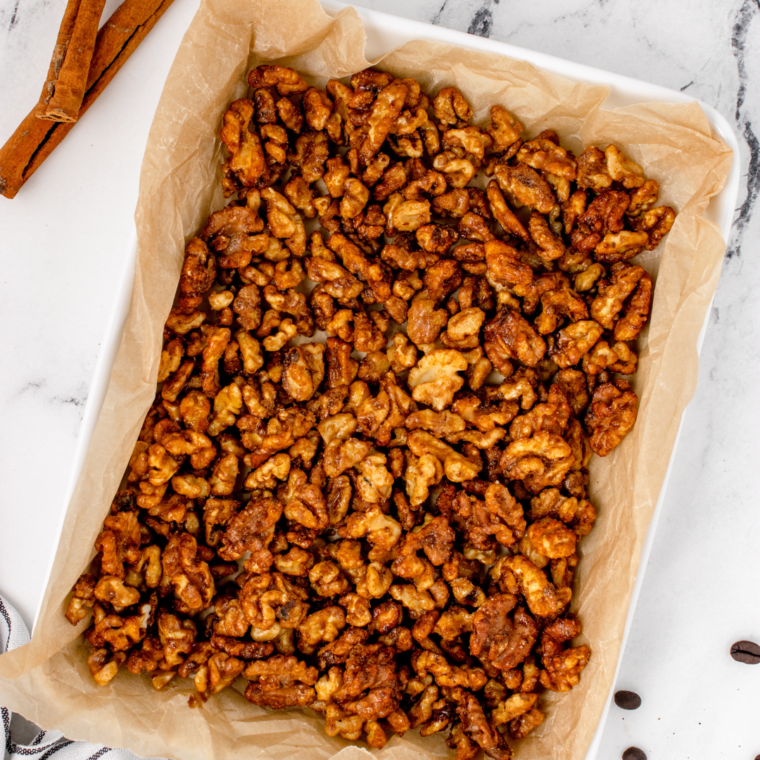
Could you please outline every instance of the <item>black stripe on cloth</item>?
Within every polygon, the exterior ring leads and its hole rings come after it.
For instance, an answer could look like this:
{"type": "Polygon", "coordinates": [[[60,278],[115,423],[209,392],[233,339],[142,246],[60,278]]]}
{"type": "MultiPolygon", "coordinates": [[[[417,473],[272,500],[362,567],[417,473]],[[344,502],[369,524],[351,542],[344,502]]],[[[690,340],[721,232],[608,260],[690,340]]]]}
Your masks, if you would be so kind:
{"type": "MultiPolygon", "coordinates": [[[[64,740],[60,743],[50,749],[44,754],[41,756],[40,760],[46,760],[54,754],[60,750],[74,743],[73,741],[69,740],[64,740]]],[[[19,752],[19,754],[27,754],[25,753],[19,752]]]]}
{"type": "Polygon", "coordinates": [[[5,735],[5,750],[8,755],[12,754],[12,744],[10,730],[10,713],[8,709],[4,707],[0,707],[0,715],[2,715],[2,719],[5,735]]]}
{"type": "Polygon", "coordinates": [[[9,648],[10,643],[10,639],[12,630],[11,619],[9,614],[3,603],[2,599],[0,599],[0,613],[6,622],[8,629],[8,635],[5,647],[5,651],[7,652],[9,648]]]}
{"type": "Polygon", "coordinates": [[[97,760],[107,753],[111,751],[112,748],[104,747],[98,751],[88,758],[86,760],[97,760]]]}

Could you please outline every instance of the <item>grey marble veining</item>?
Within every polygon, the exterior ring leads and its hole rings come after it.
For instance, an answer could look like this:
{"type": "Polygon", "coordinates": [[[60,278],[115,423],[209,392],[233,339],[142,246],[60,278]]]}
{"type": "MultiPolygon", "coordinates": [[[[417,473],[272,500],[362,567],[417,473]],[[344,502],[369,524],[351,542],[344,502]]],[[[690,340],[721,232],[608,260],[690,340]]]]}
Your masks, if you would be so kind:
{"type": "MultiPolygon", "coordinates": [[[[701,355],[699,385],[688,409],[664,507],[616,685],[642,694],[642,708],[626,713],[613,707],[604,729],[598,760],[618,759],[626,746],[639,745],[652,760],[664,758],[751,760],[760,753],[760,731],[756,717],[760,686],[756,669],[734,663],[726,653],[735,639],[760,639],[759,505],[755,487],[760,423],[760,307],[757,294],[760,283],[760,0],[546,0],[532,3],[501,0],[359,0],[358,5],[507,42],[683,91],[713,106],[727,118],[739,138],[742,184],[734,224],[701,355]]],[[[46,165],[48,176],[69,176],[70,186],[62,188],[36,177],[12,203],[0,197],[0,340],[4,359],[0,395],[0,585],[31,623],[55,531],[53,523],[67,476],[113,292],[120,275],[119,249],[128,233],[129,219],[117,218],[113,209],[133,196],[149,118],[132,112],[134,103],[155,104],[175,48],[197,4],[195,0],[178,0],[85,120],[71,134],[46,165]],[[56,212],[61,194],[79,194],[88,211],[85,224],[69,220],[56,212]],[[34,539],[44,557],[23,550],[28,537],[21,513],[40,513],[34,539]],[[89,176],[77,176],[78,160],[92,156],[89,176]],[[18,230],[16,213],[37,221],[30,229],[18,230]],[[106,231],[90,220],[98,218],[109,221],[106,231]]],[[[0,0],[0,141],[4,141],[38,98],[65,3],[61,0],[0,0]]]]}

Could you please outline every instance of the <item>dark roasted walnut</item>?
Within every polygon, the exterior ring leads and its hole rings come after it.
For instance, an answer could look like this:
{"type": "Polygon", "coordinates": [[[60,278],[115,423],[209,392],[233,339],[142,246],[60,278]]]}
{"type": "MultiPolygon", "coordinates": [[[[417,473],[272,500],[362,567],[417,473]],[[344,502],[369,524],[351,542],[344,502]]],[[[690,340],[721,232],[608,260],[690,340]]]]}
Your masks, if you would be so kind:
{"type": "Polygon", "coordinates": [[[591,652],[571,642],[582,630],[570,607],[583,539],[596,523],[589,462],[614,450],[635,423],[638,399],[622,376],[636,373],[641,337],[652,309],[653,277],[631,258],[656,248],[675,222],[675,210],[659,204],[660,186],[616,146],[588,147],[576,157],[551,128],[526,138],[522,124],[501,105],[490,106],[490,122],[479,127],[465,93],[451,86],[426,94],[418,81],[370,68],[319,89],[290,67],[263,64],[249,73],[250,93],[228,105],[219,135],[226,151],[220,179],[227,205],[213,212],[187,246],[157,368],[158,391],[132,452],[125,480],[95,541],[96,557],[77,581],[64,612],[71,625],[83,625],[93,680],[104,686],[125,666],[130,674],[149,673],[155,689],[192,677],[200,704],[244,677],[246,700],[267,709],[309,708],[324,715],[326,734],[382,748],[394,734],[418,728],[422,737],[445,731],[458,760],[473,760],[481,750],[496,760],[510,760],[510,741],[522,739],[544,722],[540,691],[566,691],[577,685],[591,652]]]}

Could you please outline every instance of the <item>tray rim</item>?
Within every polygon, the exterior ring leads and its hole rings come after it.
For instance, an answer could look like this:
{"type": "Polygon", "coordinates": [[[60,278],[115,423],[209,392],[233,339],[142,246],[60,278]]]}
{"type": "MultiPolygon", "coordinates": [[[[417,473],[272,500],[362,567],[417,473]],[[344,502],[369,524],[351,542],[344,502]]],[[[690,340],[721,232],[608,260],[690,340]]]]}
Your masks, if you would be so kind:
{"type": "MultiPolygon", "coordinates": [[[[406,18],[333,0],[318,0],[326,13],[332,17],[347,8],[354,8],[366,30],[365,57],[370,61],[408,41],[423,39],[497,54],[523,61],[570,80],[608,86],[611,91],[601,108],[639,103],[654,102],[699,103],[712,129],[733,151],[732,165],[724,187],[710,201],[703,215],[717,224],[728,247],[740,185],[739,144],[733,128],[725,117],[710,104],[681,92],[666,87],[493,39],[481,37],[445,27],[406,18]],[[389,31],[404,38],[381,51],[371,50],[378,42],[377,33],[389,31]]],[[[101,342],[103,347],[97,359],[84,411],[59,521],[54,546],[58,546],[63,525],[105,397],[118,347],[131,304],[137,253],[136,230],[133,223],[124,248],[125,254],[112,307],[101,342]]],[[[691,401],[683,413],[659,496],[642,547],[639,566],[630,601],[613,683],[593,739],[587,751],[586,760],[595,760],[610,708],[614,687],[623,657],[661,514],[686,415],[691,401]]],[[[712,299],[695,347],[700,355],[712,307],[712,299]]],[[[50,555],[43,589],[48,585],[56,551],[50,555]]],[[[42,595],[35,613],[32,629],[36,626],[41,609],[42,595]]]]}

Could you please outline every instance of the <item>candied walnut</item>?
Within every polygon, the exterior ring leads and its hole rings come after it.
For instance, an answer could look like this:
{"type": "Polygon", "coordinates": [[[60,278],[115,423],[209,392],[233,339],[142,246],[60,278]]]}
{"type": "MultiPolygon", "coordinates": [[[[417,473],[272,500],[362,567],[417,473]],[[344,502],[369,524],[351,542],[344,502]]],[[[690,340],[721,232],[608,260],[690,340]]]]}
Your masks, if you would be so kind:
{"type": "Polygon", "coordinates": [[[526,535],[535,550],[540,554],[551,559],[565,558],[574,554],[577,540],[575,532],[566,527],[561,521],[546,517],[535,522],[529,527],[526,535]]]}
{"type": "Polygon", "coordinates": [[[497,164],[494,175],[501,189],[513,203],[523,205],[535,210],[542,214],[548,214],[556,207],[557,201],[547,181],[540,176],[535,170],[524,164],[519,164],[515,167],[504,164],[497,164]]]}
{"type": "Polygon", "coordinates": [[[583,371],[589,376],[593,376],[603,372],[612,372],[622,374],[632,374],[636,369],[638,358],[626,343],[619,342],[611,346],[606,342],[602,340],[595,345],[591,352],[585,355],[583,361],[583,371]]]}
{"type": "Polygon", "coordinates": [[[605,328],[610,330],[615,329],[615,337],[619,340],[631,340],[636,338],[646,321],[648,315],[652,289],[652,280],[642,267],[621,265],[613,273],[609,283],[600,283],[597,296],[591,304],[591,316],[605,328]],[[617,319],[625,303],[630,298],[628,311],[621,319],[617,319]]]}
{"type": "Polygon", "coordinates": [[[529,285],[533,279],[533,273],[531,268],[520,260],[517,250],[511,246],[499,240],[487,241],[484,247],[488,282],[498,291],[513,285],[529,285]]]}
{"type": "Polygon", "coordinates": [[[288,154],[287,158],[308,185],[321,178],[325,172],[325,163],[329,156],[328,138],[325,132],[315,132],[302,135],[297,138],[294,152],[288,154]]]}
{"type": "Polygon", "coordinates": [[[316,651],[317,647],[323,643],[330,643],[336,639],[346,624],[346,617],[343,609],[337,606],[330,606],[308,615],[298,626],[298,649],[306,654],[311,654],[316,651]]]}
{"type": "Polygon", "coordinates": [[[610,187],[613,181],[608,171],[606,156],[599,148],[589,145],[577,159],[577,183],[579,188],[583,189],[590,188],[598,192],[600,192],[610,187]]]}
{"type": "MultiPolygon", "coordinates": [[[[247,267],[254,253],[259,254],[266,250],[269,235],[261,234],[265,224],[258,214],[260,203],[260,193],[253,188],[246,193],[246,206],[233,203],[211,215],[201,234],[202,238],[210,243],[219,256],[219,265],[224,269],[247,267]]],[[[224,307],[217,304],[219,309],[224,307]]]]}
{"type": "MultiPolygon", "coordinates": [[[[435,263],[437,259],[437,255],[414,249],[405,245],[400,244],[401,241],[408,242],[401,236],[397,236],[396,243],[384,246],[381,252],[381,258],[393,268],[413,272],[419,269],[423,269],[435,263]]],[[[424,230],[433,225],[425,225],[419,229],[424,230]]]]}
{"type": "Polygon", "coordinates": [[[488,185],[486,191],[490,210],[494,217],[499,223],[507,234],[513,235],[520,238],[527,243],[530,239],[530,236],[525,228],[507,204],[496,180],[491,180],[488,185]]]}
{"type": "Polygon", "coordinates": [[[270,187],[262,191],[261,196],[266,203],[267,209],[267,227],[276,238],[284,239],[287,247],[295,256],[302,256],[306,250],[306,237],[303,222],[293,205],[281,194],[270,187]]]}
{"type": "Polygon", "coordinates": [[[325,92],[314,87],[309,87],[304,93],[301,102],[304,111],[304,115],[307,123],[313,130],[318,131],[325,129],[328,119],[332,112],[332,102],[325,92]]]}
{"type": "Polygon", "coordinates": [[[97,538],[95,544],[95,549],[101,553],[100,561],[102,573],[122,578],[126,577],[125,563],[131,565],[138,563],[142,556],[140,551],[141,537],[137,514],[133,512],[120,512],[106,518],[104,522],[104,529],[97,538]]]}
{"type": "Polygon", "coordinates": [[[649,238],[646,232],[624,230],[620,232],[606,234],[602,240],[594,249],[594,257],[597,261],[605,263],[612,263],[629,260],[642,251],[648,244],[649,238]]]}
{"type": "Polygon", "coordinates": [[[640,231],[645,232],[648,236],[648,241],[645,245],[646,250],[654,250],[663,238],[670,230],[674,224],[676,213],[671,207],[665,206],[644,210],[634,222],[634,228],[640,231]]]}
{"type": "Polygon", "coordinates": [[[432,103],[435,116],[439,122],[447,127],[451,126],[460,127],[465,126],[473,117],[473,111],[460,91],[454,87],[447,87],[440,90],[434,98],[432,103]]]}
{"type": "Polygon", "coordinates": [[[380,91],[372,104],[367,121],[368,130],[358,149],[358,158],[361,165],[366,165],[380,149],[383,142],[390,132],[403,107],[407,92],[407,87],[398,80],[391,82],[380,91]]]}
{"type": "Polygon", "coordinates": [[[387,457],[383,454],[375,453],[365,457],[358,463],[353,466],[356,473],[354,483],[358,497],[368,504],[373,505],[387,501],[390,497],[394,478],[386,467],[387,457]]]}
{"type": "Polygon", "coordinates": [[[289,629],[297,628],[308,612],[307,591],[291,583],[282,573],[275,572],[252,576],[245,582],[240,591],[240,603],[246,619],[254,629],[254,639],[259,641],[278,636],[280,628],[289,629]],[[257,637],[258,634],[264,634],[270,632],[271,636],[257,637]]]}
{"type": "Polygon", "coordinates": [[[87,617],[88,609],[92,607],[94,602],[94,591],[96,583],[96,576],[85,572],[78,580],[73,589],[73,595],[67,607],[65,616],[71,625],[76,625],[87,617]]]}
{"type": "Polygon", "coordinates": [[[325,374],[323,358],[324,346],[320,343],[312,343],[289,349],[285,354],[283,361],[282,387],[294,401],[307,401],[315,394],[325,374]]]}
{"type": "Polygon", "coordinates": [[[448,324],[448,313],[443,309],[436,309],[434,299],[422,298],[413,302],[408,312],[408,320],[407,333],[410,339],[418,346],[433,343],[443,328],[448,324]]]}
{"type": "Polygon", "coordinates": [[[333,251],[339,256],[347,270],[371,287],[380,302],[390,295],[390,287],[387,281],[387,276],[383,266],[378,262],[369,260],[362,252],[360,248],[343,235],[336,232],[328,237],[327,244],[332,252],[333,251]]]}
{"type": "Polygon", "coordinates": [[[230,155],[225,167],[243,187],[263,187],[272,182],[259,135],[250,129],[255,108],[254,103],[248,99],[235,100],[224,115],[221,137],[230,155]]]}
{"type": "Polygon", "coordinates": [[[486,129],[493,141],[490,149],[490,153],[501,154],[507,151],[519,141],[523,125],[512,117],[506,109],[498,105],[492,105],[490,111],[490,122],[486,129]]]}
{"type": "Polygon", "coordinates": [[[387,355],[392,371],[398,375],[414,366],[417,360],[417,350],[413,343],[402,333],[399,332],[394,334],[391,347],[387,350],[387,355]]]}
{"type": "Polygon", "coordinates": [[[512,738],[516,740],[525,738],[528,734],[542,723],[545,717],[545,713],[538,708],[534,708],[509,722],[509,733],[512,738]]]}
{"type": "Polygon", "coordinates": [[[372,621],[372,612],[368,600],[359,594],[353,593],[349,593],[339,599],[339,604],[346,609],[346,623],[351,626],[362,627],[368,626],[372,621]]]}
{"type": "Polygon", "coordinates": [[[255,330],[261,323],[262,310],[260,305],[261,301],[259,289],[255,284],[249,284],[240,289],[232,305],[232,309],[236,314],[240,326],[247,330],[255,330]]]}
{"type": "MultiPolygon", "coordinates": [[[[576,225],[576,223],[585,211],[587,203],[587,194],[585,190],[579,189],[570,195],[561,205],[563,228],[565,234],[570,235],[576,225]]],[[[595,242],[591,244],[595,245],[595,242]]]]}
{"type": "Polygon", "coordinates": [[[451,188],[465,188],[474,177],[477,172],[476,166],[470,160],[458,156],[457,153],[451,150],[447,150],[442,152],[435,156],[433,163],[434,168],[445,176],[446,182],[451,188]]]}
{"type": "Polygon", "coordinates": [[[291,460],[287,454],[281,453],[271,457],[251,472],[246,478],[244,487],[250,490],[274,490],[277,486],[277,480],[285,480],[290,472],[291,460]]]}
{"type": "Polygon", "coordinates": [[[631,189],[641,187],[645,182],[645,178],[641,167],[625,156],[616,146],[611,144],[604,151],[607,171],[613,181],[620,182],[627,189],[631,189]]]}
{"type": "Polygon", "coordinates": [[[557,376],[557,384],[565,396],[570,406],[572,414],[577,417],[584,411],[588,404],[589,396],[585,375],[580,370],[569,368],[560,370],[557,376]]]}
{"type": "Polygon", "coordinates": [[[491,721],[494,726],[502,725],[511,721],[531,710],[534,706],[538,698],[538,694],[532,693],[528,694],[522,693],[515,693],[508,698],[500,702],[491,713],[491,721]]]}
{"type": "Polygon", "coordinates": [[[544,341],[521,315],[513,309],[503,308],[493,319],[486,323],[483,333],[484,337],[484,346],[488,357],[496,369],[506,376],[510,375],[512,371],[510,360],[516,360],[530,367],[536,366],[542,359],[546,351],[546,345],[544,341]]]}
{"type": "Polygon", "coordinates": [[[452,349],[435,350],[423,357],[409,372],[409,385],[412,390],[412,396],[415,401],[429,405],[435,410],[439,412],[451,404],[455,393],[463,386],[464,380],[457,373],[467,369],[467,362],[460,352],[452,349]]]}
{"type": "Polygon", "coordinates": [[[527,488],[536,494],[546,486],[555,486],[560,484],[572,465],[574,460],[571,448],[560,436],[541,430],[529,438],[513,441],[508,445],[500,459],[500,466],[506,478],[510,480],[523,480],[527,488]]]}
{"type": "Polygon", "coordinates": [[[480,431],[484,433],[490,433],[499,427],[507,425],[517,414],[518,409],[516,404],[500,402],[493,406],[485,406],[477,396],[471,395],[460,396],[452,406],[452,411],[480,431]]]}
{"type": "Polygon", "coordinates": [[[284,510],[285,517],[298,523],[311,530],[324,530],[328,523],[328,515],[326,501],[319,488],[313,484],[308,484],[306,475],[302,470],[294,469],[290,473],[287,485],[279,490],[277,495],[280,502],[285,505],[284,510]]]}
{"type": "Polygon", "coordinates": [[[416,674],[423,679],[429,672],[439,687],[463,687],[467,689],[479,690],[484,686],[488,679],[485,673],[481,668],[459,667],[451,665],[443,655],[434,652],[422,650],[415,650],[412,655],[411,665],[416,674]]]}
{"type": "Polygon", "coordinates": [[[406,491],[412,508],[417,507],[428,499],[430,488],[440,482],[444,474],[442,464],[438,458],[431,454],[424,454],[418,457],[414,456],[408,456],[407,467],[405,475],[406,491]]]}
{"type": "Polygon", "coordinates": [[[283,505],[274,499],[253,500],[230,521],[222,538],[222,545],[218,550],[219,556],[226,561],[236,561],[247,551],[251,551],[251,557],[246,563],[259,568],[258,572],[265,572],[271,565],[273,558],[267,547],[274,535],[274,527],[282,513],[283,505]]]}
{"type": "Polygon", "coordinates": [[[495,760],[511,760],[512,752],[501,733],[489,723],[477,698],[471,692],[464,692],[463,696],[457,707],[457,714],[461,722],[464,732],[481,748],[485,751],[487,755],[495,760]]]}
{"type": "Polygon", "coordinates": [[[428,224],[418,228],[416,232],[417,241],[424,251],[440,255],[444,255],[449,248],[456,242],[459,236],[457,232],[452,227],[435,224],[428,224]]]}
{"type": "Polygon", "coordinates": [[[494,235],[491,231],[485,218],[477,214],[472,211],[468,211],[459,221],[457,227],[457,231],[463,238],[484,243],[494,239],[494,235]]]}
{"type": "Polygon", "coordinates": [[[438,438],[445,437],[452,434],[464,431],[465,427],[465,420],[457,414],[446,411],[438,412],[428,409],[414,412],[405,419],[405,426],[411,430],[420,428],[428,431],[438,438]]]}
{"type": "Polygon", "coordinates": [[[382,513],[377,505],[373,504],[366,512],[352,513],[338,532],[341,537],[356,539],[366,537],[368,542],[373,545],[369,555],[371,561],[384,557],[390,549],[398,543],[402,532],[400,524],[393,518],[382,513]]]}
{"type": "Polygon", "coordinates": [[[574,289],[579,293],[585,292],[591,290],[595,285],[599,279],[605,275],[605,270],[602,264],[596,263],[590,265],[587,269],[577,274],[574,280],[574,289]]]}
{"type": "Polygon", "coordinates": [[[545,670],[541,671],[540,680],[541,684],[546,688],[553,691],[562,692],[570,691],[573,687],[579,683],[581,670],[589,663],[590,651],[587,646],[580,647],[566,649],[558,654],[548,658],[544,658],[544,664],[545,670]]]}
{"type": "Polygon", "coordinates": [[[562,644],[581,634],[581,624],[574,615],[570,615],[565,618],[561,618],[556,620],[544,629],[541,639],[541,651],[542,657],[545,661],[558,654],[562,651],[562,644]]]}
{"type": "Polygon", "coordinates": [[[340,203],[340,214],[343,219],[352,219],[362,212],[369,200],[370,195],[369,191],[361,181],[352,177],[350,177],[345,180],[343,187],[343,196],[340,203]]]}
{"type": "Polygon", "coordinates": [[[533,168],[552,175],[556,175],[570,181],[575,181],[577,173],[577,165],[571,154],[549,139],[536,138],[523,144],[517,154],[516,160],[533,168]]]}
{"type": "Polygon", "coordinates": [[[198,238],[193,238],[187,245],[181,274],[179,287],[182,295],[192,297],[200,296],[210,289],[213,284],[216,273],[216,262],[214,256],[209,250],[204,241],[198,238]]]}
{"type": "Polygon", "coordinates": [[[407,442],[410,450],[415,456],[422,458],[428,455],[435,457],[442,465],[447,478],[452,482],[456,483],[471,480],[476,477],[481,465],[470,460],[448,445],[438,440],[426,432],[419,430],[414,430],[409,433],[407,442]]]}
{"type": "Polygon", "coordinates": [[[536,252],[544,261],[549,262],[562,257],[565,252],[565,246],[560,237],[555,236],[550,229],[546,219],[540,214],[534,211],[532,211],[528,226],[530,236],[538,247],[536,252]]]}
{"type": "Polygon", "coordinates": [[[465,533],[471,545],[480,550],[487,550],[492,547],[492,534],[503,546],[511,546],[524,530],[525,522],[522,516],[522,509],[515,502],[503,486],[498,486],[505,491],[505,498],[495,498],[490,494],[488,505],[462,491],[457,495],[453,505],[457,521],[465,533]]]}
{"type": "Polygon", "coordinates": [[[250,72],[248,76],[248,83],[251,88],[256,89],[264,87],[275,87],[281,96],[285,96],[304,92],[308,89],[308,85],[294,69],[277,65],[262,65],[250,72]]]}
{"type": "Polygon", "coordinates": [[[133,588],[126,587],[122,579],[116,576],[105,575],[100,578],[94,590],[94,594],[95,598],[102,602],[110,604],[114,611],[118,613],[122,612],[126,608],[132,606],[138,603],[140,599],[140,592],[133,588]]]}
{"type": "Polygon", "coordinates": [[[562,318],[567,318],[574,322],[587,319],[589,315],[587,307],[583,299],[570,289],[563,289],[559,290],[550,290],[542,294],[541,299],[542,311],[535,323],[538,332],[543,335],[552,332],[557,329],[562,318]]]}
{"type": "MultiPolygon", "coordinates": [[[[393,576],[390,569],[378,562],[373,561],[369,563],[363,568],[362,573],[356,585],[356,592],[361,596],[365,598],[373,598],[378,599],[383,597],[388,591],[393,581],[393,576]]],[[[377,553],[385,555],[386,551],[381,545],[377,553]]]]}
{"type": "Polygon", "coordinates": [[[127,657],[126,653],[122,652],[112,652],[105,648],[94,649],[87,659],[87,663],[94,680],[98,686],[105,686],[115,677],[121,664],[123,664],[127,657]]]}
{"type": "MultiPolygon", "coordinates": [[[[531,613],[539,617],[556,617],[569,603],[572,593],[571,589],[566,587],[557,589],[550,583],[544,571],[539,568],[527,558],[521,555],[503,558],[497,565],[502,574],[509,573],[514,582],[514,589],[524,596],[531,613]]],[[[510,586],[509,579],[505,585],[510,586]]]]}
{"type": "Polygon", "coordinates": [[[450,527],[446,518],[440,516],[433,519],[416,532],[408,532],[397,548],[396,556],[391,569],[396,576],[413,580],[418,590],[425,590],[431,586],[433,582],[428,562],[435,566],[439,566],[446,562],[450,556],[454,540],[454,532],[450,527]],[[427,561],[417,556],[417,551],[424,551],[427,561]],[[430,578],[423,582],[422,578],[430,578]]]}
{"type": "Polygon", "coordinates": [[[83,634],[94,649],[106,645],[110,646],[114,651],[126,651],[145,637],[148,620],[151,614],[151,605],[147,604],[141,608],[141,614],[129,616],[124,618],[113,614],[108,615],[102,606],[95,604],[93,610],[92,626],[83,634]]]}
{"type": "Polygon", "coordinates": [[[462,128],[449,129],[443,133],[443,142],[448,149],[452,149],[456,153],[466,157],[478,167],[483,161],[486,151],[491,145],[493,141],[491,137],[476,126],[469,126],[462,128]]]}
{"type": "Polygon", "coordinates": [[[210,437],[216,436],[224,430],[234,424],[243,407],[243,402],[242,393],[237,384],[233,383],[224,388],[219,392],[214,400],[214,412],[206,431],[210,437]]]}
{"type": "Polygon", "coordinates": [[[589,442],[593,451],[600,456],[606,456],[619,445],[636,422],[638,398],[631,388],[630,384],[622,380],[617,380],[597,386],[585,418],[585,423],[590,436],[589,442]]]}
{"type": "Polygon", "coordinates": [[[510,435],[513,440],[528,438],[540,431],[547,431],[555,435],[561,436],[567,425],[571,411],[565,395],[557,384],[553,384],[549,390],[547,402],[535,406],[525,414],[515,418],[510,427],[510,435]]]}
{"type": "Polygon", "coordinates": [[[303,707],[314,701],[316,693],[313,687],[318,680],[318,670],[290,655],[277,654],[267,659],[251,662],[244,671],[244,675],[250,682],[244,694],[245,698],[255,704],[273,709],[284,709],[288,707],[303,707]]]}
{"type": "Polygon", "coordinates": [[[278,572],[288,575],[301,576],[305,576],[313,565],[314,559],[312,554],[294,545],[286,554],[275,555],[275,566],[278,572]]]}
{"type": "Polygon", "coordinates": [[[166,329],[171,331],[180,335],[184,335],[202,325],[206,318],[206,313],[193,309],[193,302],[202,300],[200,296],[194,296],[185,298],[186,302],[183,304],[181,297],[177,306],[172,309],[166,321],[166,329]]]}
{"type": "Polygon", "coordinates": [[[194,537],[188,533],[176,533],[171,536],[162,556],[163,575],[174,588],[178,611],[184,614],[194,614],[208,607],[214,595],[215,585],[208,564],[200,558],[198,545],[194,537]]]}
{"type": "Polygon", "coordinates": [[[633,217],[639,216],[653,208],[658,199],[660,187],[658,183],[654,180],[649,179],[641,186],[633,191],[630,195],[630,204],[627,212],[628,216],[633,217]]]}
{"type": "Polygon", "coordinates": [[[576,365],[595,345],[603,333],[603,327],[594,320],[582,320],[571,324],[559,331],[554,348],[549,353],[550,358],[561,368],[567,368],[576,365]]]}
{"type": "Polygon", "coordinates": [[[180,365],[184,350],[180,339],[175,339],[167,343],[162,351],[157,379],[157,383],[161,383],[168,379],[170,375],[176,372],[180,365]]]}
{"type": "Polygon", "coordinates": [[[412,232],[425,225],[431,222],[430,203],[427,199],[395,201],[398,196],[393,196],[383,209],[387,220],[387,228],[395,232],[412,232]]]}

